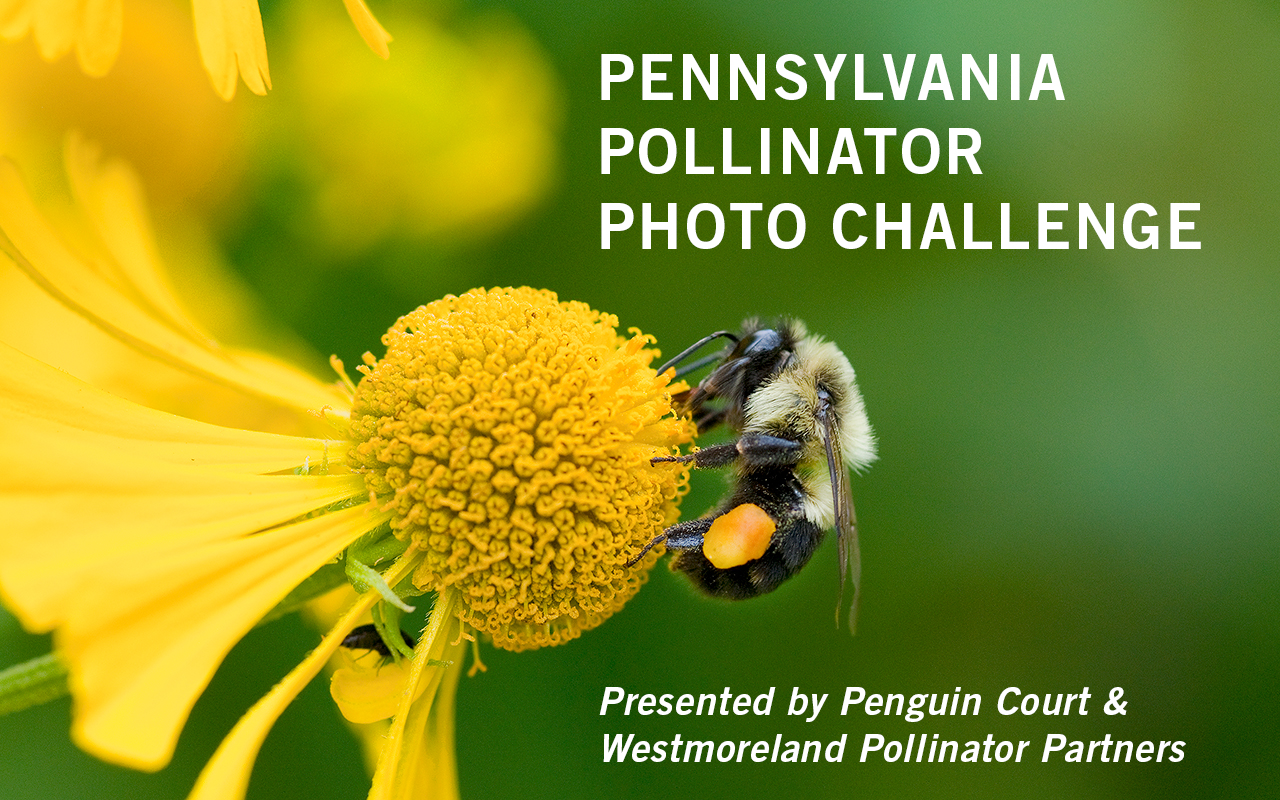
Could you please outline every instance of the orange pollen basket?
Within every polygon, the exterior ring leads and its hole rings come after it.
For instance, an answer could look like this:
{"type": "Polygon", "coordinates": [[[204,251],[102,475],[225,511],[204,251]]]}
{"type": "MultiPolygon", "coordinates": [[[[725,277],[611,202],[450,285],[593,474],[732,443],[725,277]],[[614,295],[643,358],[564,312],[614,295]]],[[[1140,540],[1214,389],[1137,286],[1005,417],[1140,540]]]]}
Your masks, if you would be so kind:
{"type": "Polygon", "coordinates": [[[766,551],[777,526],[774,521],[765,511],[755,504],[746,503],[736,507],[714,521],[704,537],[703,551],[708,560],[718,569],[728,569],[761,557],[766,551]]]}

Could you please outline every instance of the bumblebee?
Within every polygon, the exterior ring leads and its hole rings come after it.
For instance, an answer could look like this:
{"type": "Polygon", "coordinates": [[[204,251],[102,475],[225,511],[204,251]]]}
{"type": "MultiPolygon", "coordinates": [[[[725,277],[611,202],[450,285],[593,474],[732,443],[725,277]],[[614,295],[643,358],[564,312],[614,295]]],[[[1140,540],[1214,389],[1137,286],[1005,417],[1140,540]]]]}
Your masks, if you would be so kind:
{"type": "Polygon", "coordinates": [[[731,467],[735,470],[732,490],[708,516],[672,525],[646,545],[629,566],[660,542],[675,552],[671,569],[686,574],[696,587],[710,595],[738,600],[770,593],[808,562],[829,529],[836,529],[841,565],[841,592],[836,611],[838,624],[847,581],[853,583],[853,597],[848,616],[850,629],[854,628],[859,597],[860,555],[848,469],[863,470],[876,458],[875,441],[850,362],[835,345],[809,333],[799,321],[780,320],[770,328],[749,319],[737,335],[723,330],[702,339],[663,366],[660,373],[684,361],[713,340],[726,337],[732,343],[727,352],[698,360],[678,372],[679,376],[712,363],[716,365],[697,386],[672,397],[680,410],[691,415],[700,434],[724,424],[735,440],[702,448],[689,455],[656,457],[651,463],[681,462],[699,469],[731,467]]]}

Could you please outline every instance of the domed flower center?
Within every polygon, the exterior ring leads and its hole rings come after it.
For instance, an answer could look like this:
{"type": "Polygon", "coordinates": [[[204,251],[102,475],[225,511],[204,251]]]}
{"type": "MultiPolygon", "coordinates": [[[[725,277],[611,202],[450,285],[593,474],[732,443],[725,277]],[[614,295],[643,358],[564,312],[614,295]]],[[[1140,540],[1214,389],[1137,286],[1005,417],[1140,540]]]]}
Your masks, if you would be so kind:
{"type": "Polygon", "coordinates": [[[601,623],[635,594],[657,557],[652,553],[631,570],[623,566],[640,548],[677,518],[676,502],[687,486],[687,468],[649,462],[692,438],[692,424],[672,416],[668,379],[649,366],[658,352],[645,346],[653,341],[633,330],[628,338],[616,333],[617,319],[580,303],[559,302],[554,293],[523,288],[472,292],[435,301],[401,318],[382,339],[388,350],[382,360],[366,355],[352,415],[352,462],[382,506],[394,510],[393,532],[424,554],[412,581],[426,591],[453,587],[458,593],[460,618],[504,648],[518,650],[562,643],[601,623]]]}

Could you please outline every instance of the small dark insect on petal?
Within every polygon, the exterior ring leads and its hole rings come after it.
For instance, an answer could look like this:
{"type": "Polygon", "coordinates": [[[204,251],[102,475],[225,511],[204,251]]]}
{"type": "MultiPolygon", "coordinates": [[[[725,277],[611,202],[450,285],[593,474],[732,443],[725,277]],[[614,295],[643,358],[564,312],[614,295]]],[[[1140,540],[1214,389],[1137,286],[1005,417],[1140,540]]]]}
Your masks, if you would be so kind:
{"type": "MultiPolygon", "coordinates": [[[[391,657],[391,651],[383,640],[374,624],[366,624],[354,628],[343,640],[340,646],[351,649],[360,649],[373,651],[384,657],[391,657]]],[[[406,632],[400,631],[401,635],[408,647],[412,648],[416,647],[416,640],[406,632]]]]}

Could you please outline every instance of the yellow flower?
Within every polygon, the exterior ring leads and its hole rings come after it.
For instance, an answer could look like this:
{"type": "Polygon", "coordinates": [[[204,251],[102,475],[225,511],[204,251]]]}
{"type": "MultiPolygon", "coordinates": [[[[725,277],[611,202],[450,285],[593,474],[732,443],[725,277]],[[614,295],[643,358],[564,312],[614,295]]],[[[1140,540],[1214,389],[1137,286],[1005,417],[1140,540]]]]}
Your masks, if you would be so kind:
{"type": "Polygon", "coordinates": [[[550,294],[522,288],[497,296],[477,293],[436,301],[400,319],[383,338],[388,354],[380,361],[367,356],[351,419],[351,462],[395,514],[391,530],[423,555],[412,576],[417,587],[448,587],[458,592],[458,616],[471,627],[491,636],[496,646],[517,650],[561,643],[599,624],[636,593],[641,574],[625,570],[637,528],[659,533],[670,521],[666,490],[675,488],[669,471],[643,468],[658,447],[680,439],[686,423],[668,417],[667,377],[654,374],[643,335],[619,343],[615,320],[580,303],[547,303],[550,294]]]}
{"type": "MultiPolygon", "coordinates": [[[[371,658],[371,651],[347,650],[343,649],[331,661],[331,695],[361,743],[369,773],[374,774],[394,716],[409,689],[412,667],[411,659],[371,658]]],[[[449,650],[444,654],[450,666],[431,714],[438,720],[427,743],[434,751],[422,757],[438,766],[422,770],[432,780],[432,791],[417,792],[414,797],[456,797],[456,773],[453,763],[453,696],[461,672],[464,641],[447,631],[449,650]]],[[[304,613],[315,626],[324,629],[330,628],[350,602],[353,594],[350,587],[344,587],[310,603],[304,613]]],[[[411,702],[421,698],[427,687],[420,679],[414,685],[411,702]]],[[[472,639],[475,655],[469,675],[486,668],[479,662],[476,641],[472,639]]]]}
{"type": "Polygon", "coordinates": [[[248,148],[244,147],[243,120],[252,104],[224,102],[209,90],[209,78],[194,55],[195,41],[189,10],[170,0],[129,0],[129,19],[122,36],[120,55],[108,76],[91,78],[67,63],[46,63],[32,46],[0,46],[0,151],[21,163],[28,178],[46,177],[52,184],[59,176],[60,145],[67,130],[78,130],[129,162],[144,177],[151,199],[171,213],[176,202],[208,208],[231,192],[244,168],[248,148]]]}
{"type": "Polygon", "coordinates": [[[326,248],[349,253],[391,236],[446,245],[492,234],[523,214],[543,197],[555,176],[561,109],[559,80],[532,34],[512,16],[493,11],[473,12],[444,24],[417,8],[388,8],[385,18],[398,32],[396,59],[379,63],[352,39],[340,14],[332,6],[298,3],[281,10],[282,22],[290,34],[272,45],[276,75],[290,89],[268,105],[253,105],[246,133],[267,156],[253,164],[260,186],[301,186],[291,218],[306,212],[318,218],[312,234],[326,248]]]}
{"type": "MultiPolygon", "coordinates": [[[[83,72],[95,76],[105,75],[115,62],[120,47],[123,24],[123,1],[116,0],[0,0],[0,38],[17,40],[31,33],[42,57],[50,62],[75,49],[83,72]]],[[[193,0],[196,36],[201,58],[218,94],[229,101],[234,95],[239,77],[253,93],[263,95],[270,87],[265,39],[257,0],[193,0]]],[[[374,17],[363,0],[342,0],[362,39],[383,59],[388,58],[391,38],[374,17]]]]}
{"type": "Polygon", "coordinates": [[[283,602],[338,568],[360,593],[311,653],[242,718],[210,761],[192,793],[194,798],[242,797],[256,752],[280,712],[341,648],[345,637],[367,615],[394,623],[406,597],[434,604],[426,631],[390,688],[349,680],[334,691],[344,712],[366,721],[394,712],[378,757],[372,797],[413,797],[426,788],[454,794],[453,701],[466,639],[489,634],[499,646],[517,649],[560,643],[603,621],[635,592],[658,554],[628,570],[626,559],[673,519],[688,473],[649,461],[691,438],[690,423],[670,417],[669,375],[655,374],[650,339],[636,332],[620,337],[613,317],[533,288],[479,290],[433,302],[402,318],[385,336],[386,356],[366,355],[361,385],[328,385],[260,353],[226,349],[194,324],[159,272],[139,197],[125,170],[73,146],[68,164],[80,208],[98,243],[93,252],[73,249],[37,208],[10,162],[0,161],[0,252],[51,295],[119,342],[202,383],[216,385],[276,407],[313,433],[298,436],[219,426],[169,414],[121,399],[0,343],[0,367],[8,377],[0,400],[0,597],[31,632],[53,631],[56,650],[69,668],[75,742],[104,760],[152,771],[168,763],[187,714],[232,645],[283,602]]]}

